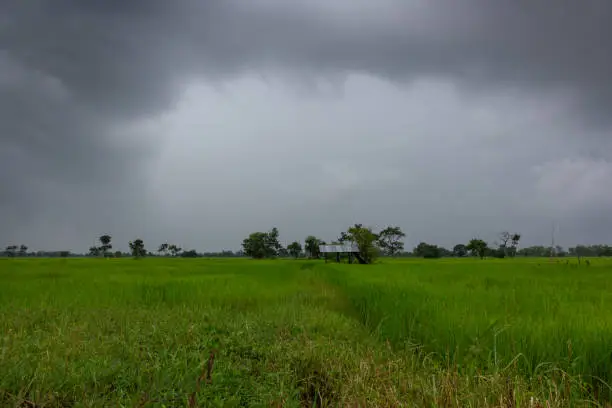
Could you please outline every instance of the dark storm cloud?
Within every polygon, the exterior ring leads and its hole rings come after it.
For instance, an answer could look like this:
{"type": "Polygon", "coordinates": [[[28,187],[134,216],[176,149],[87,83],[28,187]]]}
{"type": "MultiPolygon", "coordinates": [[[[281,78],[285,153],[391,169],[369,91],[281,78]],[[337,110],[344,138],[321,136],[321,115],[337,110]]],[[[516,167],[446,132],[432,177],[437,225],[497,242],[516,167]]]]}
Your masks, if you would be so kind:
{"type": "Polygon", "coordinates": [[[66,1],[16,2],[4,6],[9,17],[1,36],[2,46],[21,61],[59,79],[79,98],[98,107],[129,115],[166,108],[177,91],[177,83],[187,75],[230,75],[239,72],[272,69],[304,70],[313,73],[360,71],[405,80],[418,75],[442,75],[463,80],[473,86],[524,86],[565,91],[587,110],[607,114],[612,91],[607,77],[612,70],[612,54],[610,50],[612,3],[605,0],[582,2],[563,0],[554,2],[469,0],[465,1],[382,0],[375,5],[365,1],[311,2],[259,1],[186,1],[82,2],[66,1]]]}
{"type": "Polygon", "coordinates": [[[4,235],[18,229],[24,217],[47,211],[49,206],[60,205],[49,196],[56,190],[105,208],[103,222],[113,213],[134,205],[143,193],[133,189],[147,160],[155,150],[155,141],[132,140],[123,134],[124,127],[171,109],[184,86],[201,77],[214,81],[244,74],[279,74],[298,77],[328,76],[332,78],[355,72],[388,78],[401,83],[420,77],[445,77],[471,90],[520,88],[529,93],[552,93],[574,105],[576,117],[591,126],[607,126],[612,113],[612,89],[608,77],[612,69],[612,54],[610,50],[612,3],[605,0],[552,2],[467,0],[463,1],[314,1],[292,2],[276,0],[248,1],[227,0],[221,1],[29,1],[7,0],[0,3],[0,202],[4,235]],[[125,199],[95,204],[104,191],[125,194],[125,199]]]}
{"type": "Polygon", "coordinates": [[[281,1],[253,2],[223,1],[209,6],[210,24],[192,32],[203,36],[207,56],[222,68],[248,67],[255,61],[317,72],[366,72],[395,79],[410,79],[421,74],[446,76],[474,87],[519,87],[564,93],[575,102],[582,111],[607,121],[612,101],[612,86],[609,82],[609,74],[612,70],[612,54],[610,50],[612,3],[605,0],[581,2],[563,0],[554,2],[469,0],[465,1],[380,1],[374,6],[368,2],[336,2],[335,8],[327,2],[300,2],[301,6],[281,1]]]}

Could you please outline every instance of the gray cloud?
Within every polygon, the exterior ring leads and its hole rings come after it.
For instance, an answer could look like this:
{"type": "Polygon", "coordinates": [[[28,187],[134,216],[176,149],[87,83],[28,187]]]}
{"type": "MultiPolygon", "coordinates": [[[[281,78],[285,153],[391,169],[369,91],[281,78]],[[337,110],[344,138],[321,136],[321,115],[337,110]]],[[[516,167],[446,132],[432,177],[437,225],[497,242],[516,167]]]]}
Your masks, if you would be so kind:
{"type": "Polygon", "coordinates": [[[432,1],[350,1],[326,2],[242,1],[24,2],[13,0],[0,4],[0,174],[1,240],[22,239],[40,246],[77,245],[99,230],[113,232],[125,241],[137,233],[160,241],[167,232],[196,246],[227,247],[238,241],[244,232],[271,223],[283,224],[296,239],[316,229],[328,235],[340,225],[367,218],[376,223],[406,223],[425,239],[452,241],[471,234],[493,234],[506,223],[541,231],[554,218],[565,219],[569,240],[609,239],[611,221],[600,209],[610,203],[608,194],[597,187],[610,175],[609,124],[612,96],[607,74],[612,71],[612,55],[608,52],[612,4],[603,0],[587,2],[556,1],[554,7],[542,2],[432,1]],[[238,86],[238,98],[224,98],[223,86],[238,86]],[[189,92],[198,81],[214,86],[210,89],[189,92]],[[257,209],[257,222],[245,218],[246,208],[257,209]],[[203,238],[199,228],[213,230],[218,239],[203,238]],[[297,210],[308,215],[302,225],[292,214],[297,210]],[[200,206],[208,206],[206,221],[199,220],[200,206]],[[272,186],[259,181],[276,176],[278,181],[272,186]],[[377,190],[389,200],[370,199],[377,190]],[[279,93],[263,90],[262,80],[279,93]],[[183,125],[190,121],[201,129],[183,125]]]}

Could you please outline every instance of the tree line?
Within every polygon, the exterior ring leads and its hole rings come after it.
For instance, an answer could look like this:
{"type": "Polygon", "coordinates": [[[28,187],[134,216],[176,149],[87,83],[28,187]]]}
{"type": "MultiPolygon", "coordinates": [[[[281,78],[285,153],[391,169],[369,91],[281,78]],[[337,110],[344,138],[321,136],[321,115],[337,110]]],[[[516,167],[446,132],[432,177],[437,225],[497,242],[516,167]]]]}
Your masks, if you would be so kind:
{"type": "MultiPolygon", "coordinates": [[[[361,224],[354,224],[328,244],[340,244],[349,243],[358,246],[360,256],[369,263],[381,256],[390,257],[418,257],[432,259],[446,257],[462,257],[473,256],[481,258],[530,257],[566,256],[581,257],[597,257],[612,256],[612,245],[580,245],[566,249],[560,246],[535,246],[519,248],[521,234],[506,231],[499,234],[498,239],[490,244],[483,239],[473,238],[469,242],[456,244],[452,249],[424,242],[419,243],[412,251],[405,251],[403,239],[407,235],[397,226],[389,226],[378,232],[361,224]]],[[[145,248],[144,241],[139,238],[129,242],[129,252],[113,251],[112,237],[106,233],[99,237],[96,244],[90,247],[87,255],[77,254],[67,251],[46,251],[28,252],[28,246],[23,244],[19,245],[12,244],[5,247],[4,257],[60,257],[85,256],[106,258],[131,256],[137,258],[149,256],[193,258],[198,257],[250,257],[255,259],[278,258],[304,258],[317,259],[322,257],[318,246],[327,244],[327,242],[312,235],[306,237],[303,244],[295,240],[285,247],[280,242],[278,228],[274,227],[269,231],[252,233],[242,241],[242,250],[236,251],[207,252],[199,253],[194,249],[184,250],[178,245],[165,242],[159,245],[155,251],[150,251],[145,248]]]]}
{"type": "MultiPolygon", "coordinates": [[[[275,227],[267,232],[254,232],[242,241],[243,250],[245,255],[255,259],[273,258],[277,257],[290,256],[294,258],[305,257],[312,259],[321,258],[320,245],[327,245],[325,241],[312,235],[305,238],[303,248],[300,242],[296,241],[289,244],[285,250],[279,241],[279,230],[275,227]]],[[[329,244],[338,244],[351,243],[357,245],[361,257],[369,263],[381,255],[393,256],[403,250],[404,246],[402,239],[406,236],[399,227],[390,226],[377,233],[361,224],[356,224],[342,232],[337,239],[329,244]]]]}

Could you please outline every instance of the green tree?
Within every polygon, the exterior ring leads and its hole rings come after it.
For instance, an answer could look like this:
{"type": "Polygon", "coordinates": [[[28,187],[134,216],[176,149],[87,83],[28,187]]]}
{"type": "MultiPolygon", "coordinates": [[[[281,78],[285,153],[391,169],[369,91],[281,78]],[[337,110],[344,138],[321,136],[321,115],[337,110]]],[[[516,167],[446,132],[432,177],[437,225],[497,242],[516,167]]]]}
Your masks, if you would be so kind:
{"type": "Polygon", "coordinates": [[[10,245],[5,248],[5,252],[8,257],[15,257],[17,253],[18,246],[16,245],[10,245]]]}
{"type": "Polygon", "coordinates": [[[297,259],[300,255],[302,251],[302,247],[300,243],[296,241],[295,241],[288,245],[287,247],[287,251],[288,249],[290,255],[297,259]]]}
{"type": "Polygon", "coordinates": [[[168,243],[162,243],[158,248],[157,252],[161,255],[167,256],[169,248],[169,247],[168,243]]]}
{"type": "Polygon", "coordinates": [[[266,237],[267,233],[261,232],[254,232],[249,235],[249,237],[243,240],[242,246],[246,255],[251,257],[255,259],[262,259],[268,256],[268,252],[266,246],[266,237]]]}
{"type": "Polygon", "coordinates": [[[267,248],[270,253],[269,257],[278,256],[282,249],[282,246],[279,241],[279,232],[277,228],[273,227],[266,235],[265,239],[267,248]]]}
{"type": "Polygon", "coordinates": [[[244,239],[242,245],[245,255],[249,256],[255,259],[273,258],[277,256],[282,248],[278,240],[279,235],[278,230],[275,226],[273,229],[268,232],[257,232],[251,233],[248,237],[244,239]]]}
{"type": "Polygon", "coordinates": [[[489,251],[488,245],[484,240],[480,239],[472,239],[465,248],[471,252],[473,256],[479,256],[482,260],[486,256],[488,249],[489,251]]]}
{"type": "Polygon", "coordinates": [[[174,244],[172,244],[167,247],[167,248],[172,256],[175,257],[179,255],[181,253],[182,249],[182,248],[174,244]]]}
{"type": "Polygon", "coordinates": [[[111,239],[112,239],[110,235],[105,234],[99,237],[99,242],[100,240],[101,245],[99,248],[99,253],[104,257],[106,257],[109,250],[112,249],[111,239]]]}
{"type": "Polygon", "coordinates": [[[467,256],[468,252],[466,245],[462,244],[458,244],[454,246],[453,251],[453,255],[457,257],[463,257],[467,256]]]}
{"type": "Polygon", "coordinates": [[[93,256],[95,257],[99,256],[100,252],[100,251],[99,247],[93,246],[89,248],[89,252],[88,254],[89,256],[93,256]]]}
{"type": "Polygon", "coordinates": [[[195,252],[197,251],[192,249],[192,250],[183,251],[180,256],[186,258],[195,258],[199,256],[197,252],[195,252]]]}
{"type": "Polygon", "coordinates": [[[393,256],[400,252],[404,250],[404,244],[401,239],[405,237],[405,233],[397,226],[389,226],[382,230],[378,235],[378,245],[381,249],[386,255],[393,256]]]}
{"type": "Polygon", "coordinates": [[[494,257],[497,258],[502,259],[506,257],[508,248],[502,247],[501,246],[497,249],[490,249],[489,254],[494,257]]]}
{"type": "Polygon", "coordinates": [[[337,241],[339,244],[342,244],[346,242],[351,240],[351,238],[347,232],[342,232],[338,238],[337,241]]]}
{"type": "Polygon", "coordinates": [[[129,246],[131,251],[132,256],[138,259],[139,258],[146,256],[147,252],[145,248],[144,247],[144,243],[142,239],[138,238],[138,239],[129,242],[129,246]]]}
{"type": "Polygon", "coordinates": [[[453,252],[452,251],[447,249],[447,248],[442,247],[438,247],[438,252],[439,250],[440,257],[451,257],[453,256],[453,252]]]}
{"type": "Polygon", "coordinates": [[[319,239],[314,236],[310,235],[305,240],[305,250],[309,258],[316,259],[320,258],[321,253],[320,252],[319,245],[325,245],[325,242],[319,239]]]}
{"type": "Polygon", "coordinates": [[[515,234],[512,234],[510,240],[511,244],[509,249],[508,250],[508,256],[513,257],[515,257],[517,253],[519,244],[521,237],[521,235],[517,233],[513,233],[515,234]]]}
{"type": "Polygon", "coordinates": [[[28,247],[27,246],[22,244],[19,248],[18,255],[22,257],[25,257],[27,254],[28,247]]]}
{"type": "Polygon", "coordinates": [[[442,252],[440,248],[436,245],[430,244],[422,242],[417,245],[413,251],[414,255],[425,258],[430,259],[440,258],[442,256],[442,252]]]}
{"type": "Polygon", "coordinates": [[[373,232],[371,228],[363,227],[362,224],[355,224],[354,226],[348,229],[347,234],[348,240],[358,246],[360,255],[367,264],[373,263],[377,258],[379,254],[379,249],[377,245],[379,236],[373,232]]]}

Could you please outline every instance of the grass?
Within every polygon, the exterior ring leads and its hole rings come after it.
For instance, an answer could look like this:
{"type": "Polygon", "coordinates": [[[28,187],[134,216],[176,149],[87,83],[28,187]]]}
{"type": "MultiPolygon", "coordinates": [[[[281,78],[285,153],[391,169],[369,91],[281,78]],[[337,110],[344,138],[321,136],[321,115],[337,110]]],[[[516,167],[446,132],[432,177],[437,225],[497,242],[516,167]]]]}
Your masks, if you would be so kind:
{"type": "Polygon", "coordinates": [[[346,265],[308,261],[273,261],[182,259],[120,259],[18,260],[0,260],[0,406],[75,407],[307,406],[526,407],[604,406],[610,399],[608,383],[612,382],[612,290],[612,260],[594,259],[589,267],[554,263],[541,259],[507,260],[390,260],[376,265],[346,265]]]}

